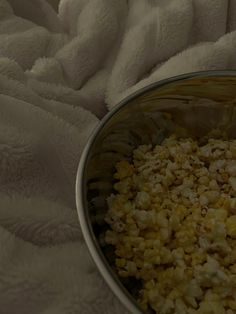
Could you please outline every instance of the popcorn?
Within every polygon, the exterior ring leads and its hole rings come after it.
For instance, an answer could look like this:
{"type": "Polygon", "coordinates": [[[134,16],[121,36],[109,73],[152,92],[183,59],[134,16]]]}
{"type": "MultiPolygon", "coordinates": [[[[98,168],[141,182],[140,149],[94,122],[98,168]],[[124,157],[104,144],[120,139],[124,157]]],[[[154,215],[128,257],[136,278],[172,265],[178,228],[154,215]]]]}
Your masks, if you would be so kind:
{"type": "Polygon", "coordinates": [[[135,204],[138,208],[143,209],[147,209],[149,207],[150,203],[150,197],[148,193],[144,191],[139,191],[141,192],[138,192],[135,200],[135,204]]]}
{"type": "Polygon", "coordinates": [[[111,195],[107,201],[109,208],[105,219],[110,227],[105,236],[105,241],[115,247],[115,266],[119,275],[126,278],[133,277],[142,281],[143,285],[140,291],[139,304],[146,311],[150,306],[156,313],[167,314],[231,314],[236,313],[236,233],[236,140],[228,141],[217,139],[209,139],[205,145],[201,146],[197,141],[187,138],[178,140],[176,136],[171,136],[154,148],[150,145],[143,145],[134,150],[132,162],[120,161],[116,166],[117,171],[114,176],[117,181],[113,186],[117,193],[111,195]]]}
{"type": "Polygon", "coordinates": [[[226,224],[227,233],[230,237],[235,238],[236,238],[236,215],[233,215],[231,216],[227,219],[226,224]]]}
{"type": "Polygon", "coordinates": [[[229,180],[229,182],[234,191],[236,191],[236,177],[230,177],[229,180]]]}
{"type": "Polygon", "coordinates": [[[130,165],[128,161],[121,161],[116,164],[117,173],[115,174],[115,178],[118,179],[122,179],[128,177],[132,175],[134,171],[134,169],[133,165],[130,165]]]}
{"type": "Polygon", "coordinates": [[[227,162],[226,170],[229,174],[231,176],[236,176],[236,162],[235,160],[231,160],[227,162]]]}

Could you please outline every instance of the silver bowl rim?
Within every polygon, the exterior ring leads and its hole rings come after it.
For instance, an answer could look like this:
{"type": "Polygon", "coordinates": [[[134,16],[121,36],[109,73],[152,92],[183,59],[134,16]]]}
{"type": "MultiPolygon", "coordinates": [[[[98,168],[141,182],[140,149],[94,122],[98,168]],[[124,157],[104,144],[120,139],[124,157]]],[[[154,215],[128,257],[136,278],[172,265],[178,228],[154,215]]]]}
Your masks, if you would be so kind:
{"type": "Polygon", "coordinates": [[[186,80],[197,77],[207,77],[236,76],[236,70],[213,70],[207,71],[193,72],[179,75],[152,83],[142,88],[120,101],[110,112],[106,114],[100,122],[95,128],[90,136],[81,156],[76,177],[76,186],[75,190],[76,198],[76,205],[82,232],[91,256],[94,262],[105,281],[115,295],[125,307],[134,314],[143,314],[136,302],[120,282],[118,278],[114,273],[111,267],[107,261],[101,249],[93,232],[91,221],[87,210],[84,205],[86,200],[85,191],[84,172],[87,164],[89,153],[99,134],[108,121],[122,108],[127,105],[132,100],[148,91],[182,80],[186,80]]]}

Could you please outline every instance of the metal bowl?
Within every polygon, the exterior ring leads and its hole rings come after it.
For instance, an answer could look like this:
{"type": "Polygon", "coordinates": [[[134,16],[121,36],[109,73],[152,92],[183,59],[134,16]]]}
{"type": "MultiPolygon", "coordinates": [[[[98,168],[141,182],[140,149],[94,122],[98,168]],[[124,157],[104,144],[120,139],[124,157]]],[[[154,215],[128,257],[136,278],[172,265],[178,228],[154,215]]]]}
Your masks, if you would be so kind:
{"type": "Polygon", "coordinates": [[[131,313],[139,314],[143,313],[136,302],[139,283],[133,279],[125,280],[119,279],[114,270],[114,255],[112,247],[106,245],[103,240],[105,231],[108,227],[104,221],[104,217],[107,209],[106,198],[112,192],[114,167],[115,163],[122,159],[130,159],[134,148],[141,144],[158,144],[170,133],[175,132],[181,136],[202,137],[212,130],[218,130],[215,134],[223,132],[234,138],[236,133],[236,113],[235,109],[236,99],[236,71],[211,71],[187,74],[161,81],[146,87],[127,98],[119,104],[108,114],[104,118],[93,133],[88,142],[81,158],[77,175],[76,190],[76,201],[81,226],[84,237],[92,257],[103,277],[115,294],[131,313]]]}

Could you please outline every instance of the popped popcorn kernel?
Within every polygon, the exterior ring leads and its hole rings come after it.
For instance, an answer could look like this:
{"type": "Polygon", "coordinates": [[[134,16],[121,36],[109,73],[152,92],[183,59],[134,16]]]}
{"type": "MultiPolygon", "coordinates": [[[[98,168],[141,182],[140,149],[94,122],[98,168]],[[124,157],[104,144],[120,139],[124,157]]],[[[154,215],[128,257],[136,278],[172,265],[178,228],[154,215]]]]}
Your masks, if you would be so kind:
{"type": "Polygon", "coordinates": [[[116,164],[117,173],[113,176],[117,179],[123,179],[130,176],[134,173],[134,166],[132,165],[127,161],[121,161],[116,164]]]}
{"type": "Polygon", "coordinates": [[[231,216],[227,219],[226,224],[227,233],[230,237],[235,238],[236,238],[236,215],[233,215],[231,216]]]}
{"type": "Polygon", "coordinates": [[[133,151],[133,160],[129,162],[125,160],[117,163],[114,188],[116,192],[107,199],[108,209],[105,221],[109,224],[110,229],[106,231],[105,242],[115,247],[115,267],[119,276],[126,278],[135,278],[142,281],[142,287],[139,292],[139,305],[145,312],[150,306],[156,313],[165,314],[236,314],[236,150],[236,140],[206,139],[204,146],[197,141],[189,138],[178,138],[174,134],[164,140],[160,146],[142,145],[133,151]]]}

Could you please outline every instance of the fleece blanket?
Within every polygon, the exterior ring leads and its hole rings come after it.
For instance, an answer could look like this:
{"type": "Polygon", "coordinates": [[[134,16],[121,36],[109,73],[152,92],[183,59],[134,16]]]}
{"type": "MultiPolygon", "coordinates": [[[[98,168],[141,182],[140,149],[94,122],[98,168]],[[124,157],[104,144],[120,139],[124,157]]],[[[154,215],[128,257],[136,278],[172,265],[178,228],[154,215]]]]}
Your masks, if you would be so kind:
{"type": "Polygon", "coordinates": [[[91,260],[83,240],[77,216],[75,201],[75,181],[77,168],[82,150],[91,132],[105,113],[124,97],[147,84],[178,74],[200,70],[233,69],[236,65],[236,0],[60,0],[0,0],[0,314],[120,314],[125,310],[106,285],[91,260]]]}

